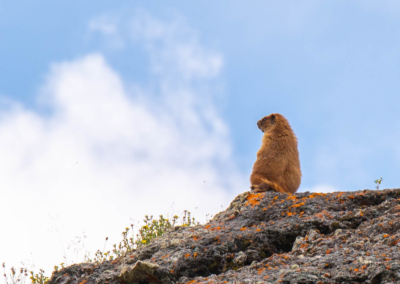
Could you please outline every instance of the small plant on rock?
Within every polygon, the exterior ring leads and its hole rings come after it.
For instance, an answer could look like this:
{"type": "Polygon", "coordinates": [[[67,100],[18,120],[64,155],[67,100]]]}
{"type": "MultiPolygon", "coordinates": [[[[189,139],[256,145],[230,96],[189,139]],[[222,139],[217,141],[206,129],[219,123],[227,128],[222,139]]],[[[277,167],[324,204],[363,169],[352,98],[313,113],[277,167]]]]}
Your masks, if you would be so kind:
{"type": "MultiPolygon", "coordinates": [[[[152,239],[162,236],[167,230],[176,226],[179,218],[176,214],[171,219],[165,218],[161,214],[157,220],[151,215],[145,215],[144,224],[138,231],[135,238],[134,233],[134,226],[132,223],[129,229],[129,226],[122,233],[123,238],[119,244],[114,244],[112,251],[105,251],[105,249],[108,238],[106,238],[103,250],[97,250],[93,259],[91,259],[87,253],[85,256],[84,262],[93,262],[100,263],[107,260],[111,261],[118,257],[125,256],[134,251],[139,247],[149,244],[152,239]]],[[[184,210],[180,226],[193,226],[201,224],[193,218],[189,211],[184,210]]]]}
{"type": "MultiPolygon", "coordinates": [[[[26,268],[15,269],[14,267],[11,267],[10,271],[7,276],[5,263],[2,264],[3,269],[3,273],[4,279],[5,284],[24,284],[27,279],[28,275],[28,269],[26,268]]],[[[32,275],[28,278],[30,279],[32,284],[47,284],[49,280],[49,278],[48,277],[44,275],[44,271],[40,268],[39,273],[34,273],[33,271],[29,271],[30,275],[32,275]]]]}
{"type": "Polygon", "coordinates": [[[28,275],[27,273],[27,269],[25,268],[20,268],[19,271],[13,267],[12,266],[9,273],[7,276],[5,265],[5,263],[2,264],[3,270],[3,275],[5,279],[5,283],[7,284],[11,284],[24,283],[28,275]]]}
{"type": "Polygon", "coordinates": [[[31,277],[30,276],[31,282],[33,284],[47,284],[49,282],[49,278],[48,277],[44,275],[44,271],[41,268],[39,271],[40,272],[35,274],[33,271],[30,271],[31,277]]]}
{"type": "Polygon", "coordinates": [[[376,185],[376,189],[379,190],[379,187],[383,179],[382,177],[379,179],[377,179],[374,181],[376,185]]]}
{"type": "MultiPolygon", "coordinates": [[[[161,236],[169,229],[175,227],[177,221],[179,217],[175,214],[170,221],[170,219],[165,219],[161,214],[158,220],[153,218],[153,216],[146,215],[144,221],[145,225],[141,227],[137,236],[137,240],[135,241],[136,247],[140,247],[140,246],[149,244],[151,239],[161,236]]],[[[191,213],[189,211],[185,210],[182,217],[182,221],[181,226],[187,226],[185,227],[199,225],[199,222],[196,221],[195,218],[191,217],[191,213]]]]}

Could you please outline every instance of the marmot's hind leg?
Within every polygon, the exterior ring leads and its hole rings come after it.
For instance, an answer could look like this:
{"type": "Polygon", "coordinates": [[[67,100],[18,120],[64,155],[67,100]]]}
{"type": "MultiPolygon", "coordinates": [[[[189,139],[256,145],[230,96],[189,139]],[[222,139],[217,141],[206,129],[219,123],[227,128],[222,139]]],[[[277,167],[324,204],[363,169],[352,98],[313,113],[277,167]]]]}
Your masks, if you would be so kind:
{"type": "Polygon", "coordinates": [[[251,188],[252,191],[257,192],[274,191],[278,192],[287,193],[283,188],[274,182],[272,182],[266,179],[260,179],[263,181],[258,185],[252,185],[251,188]]]}

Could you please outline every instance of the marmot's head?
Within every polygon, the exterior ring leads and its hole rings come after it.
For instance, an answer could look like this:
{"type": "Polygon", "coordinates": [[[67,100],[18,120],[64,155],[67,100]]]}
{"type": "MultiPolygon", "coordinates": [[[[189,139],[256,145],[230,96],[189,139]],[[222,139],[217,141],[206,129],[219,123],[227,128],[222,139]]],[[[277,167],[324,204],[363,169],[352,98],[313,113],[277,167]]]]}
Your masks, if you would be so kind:
{"type": "Polygon", "coordinates": [[[257,124],[259,129],[263,132],[265,132],[275,127],[275,126],[277,122],[282,116],[279,114],[271,114],[267,116],[266,116],[258,121],[257,124]]]}

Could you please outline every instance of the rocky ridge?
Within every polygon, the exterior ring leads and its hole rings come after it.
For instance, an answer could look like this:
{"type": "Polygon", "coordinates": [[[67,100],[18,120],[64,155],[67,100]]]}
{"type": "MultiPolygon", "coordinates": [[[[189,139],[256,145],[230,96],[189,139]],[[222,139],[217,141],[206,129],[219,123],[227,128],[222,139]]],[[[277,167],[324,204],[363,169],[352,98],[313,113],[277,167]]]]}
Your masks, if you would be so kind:
{"type": "Polygon", "coordinates": [[[176,227],[163,236],[153,240],[149,245],[141,247],[131,254],[112,261],[106,261],[100,264],[88,263],[76,264],[54,272],[50,280],[50,284],[78,283],[82,284],[119,283],[255,283],[400,283],[400,188],[390,190],[368,190],[349,192],[338,192],[325,194],[308,192],[291,195],[273,192],[257,193],[246,192],[236,197],[226,210],[218,214],[207,224],[194,227],[176,227]]]}

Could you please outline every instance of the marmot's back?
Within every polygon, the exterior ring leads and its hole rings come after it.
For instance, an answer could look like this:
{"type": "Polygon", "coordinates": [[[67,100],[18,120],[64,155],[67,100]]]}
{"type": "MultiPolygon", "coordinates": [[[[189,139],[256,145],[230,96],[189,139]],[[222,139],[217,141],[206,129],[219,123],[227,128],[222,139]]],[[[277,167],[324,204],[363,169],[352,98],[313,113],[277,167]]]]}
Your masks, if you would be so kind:
{"type": "Polygon", "coordinates": [[[297,191],[301,181],[301,175],[299,155],[297,147],[297,139],[288,122],[281,114],[272,114],[263,118],[257,122],[258,127],[264,132],[261,148],[257,153],[257,159],[253,167],[253,171],[250,178],[251,184],[251,189],[258,192],[272,190],[280,192],[284,192],[293,193],[297,191]]]}

